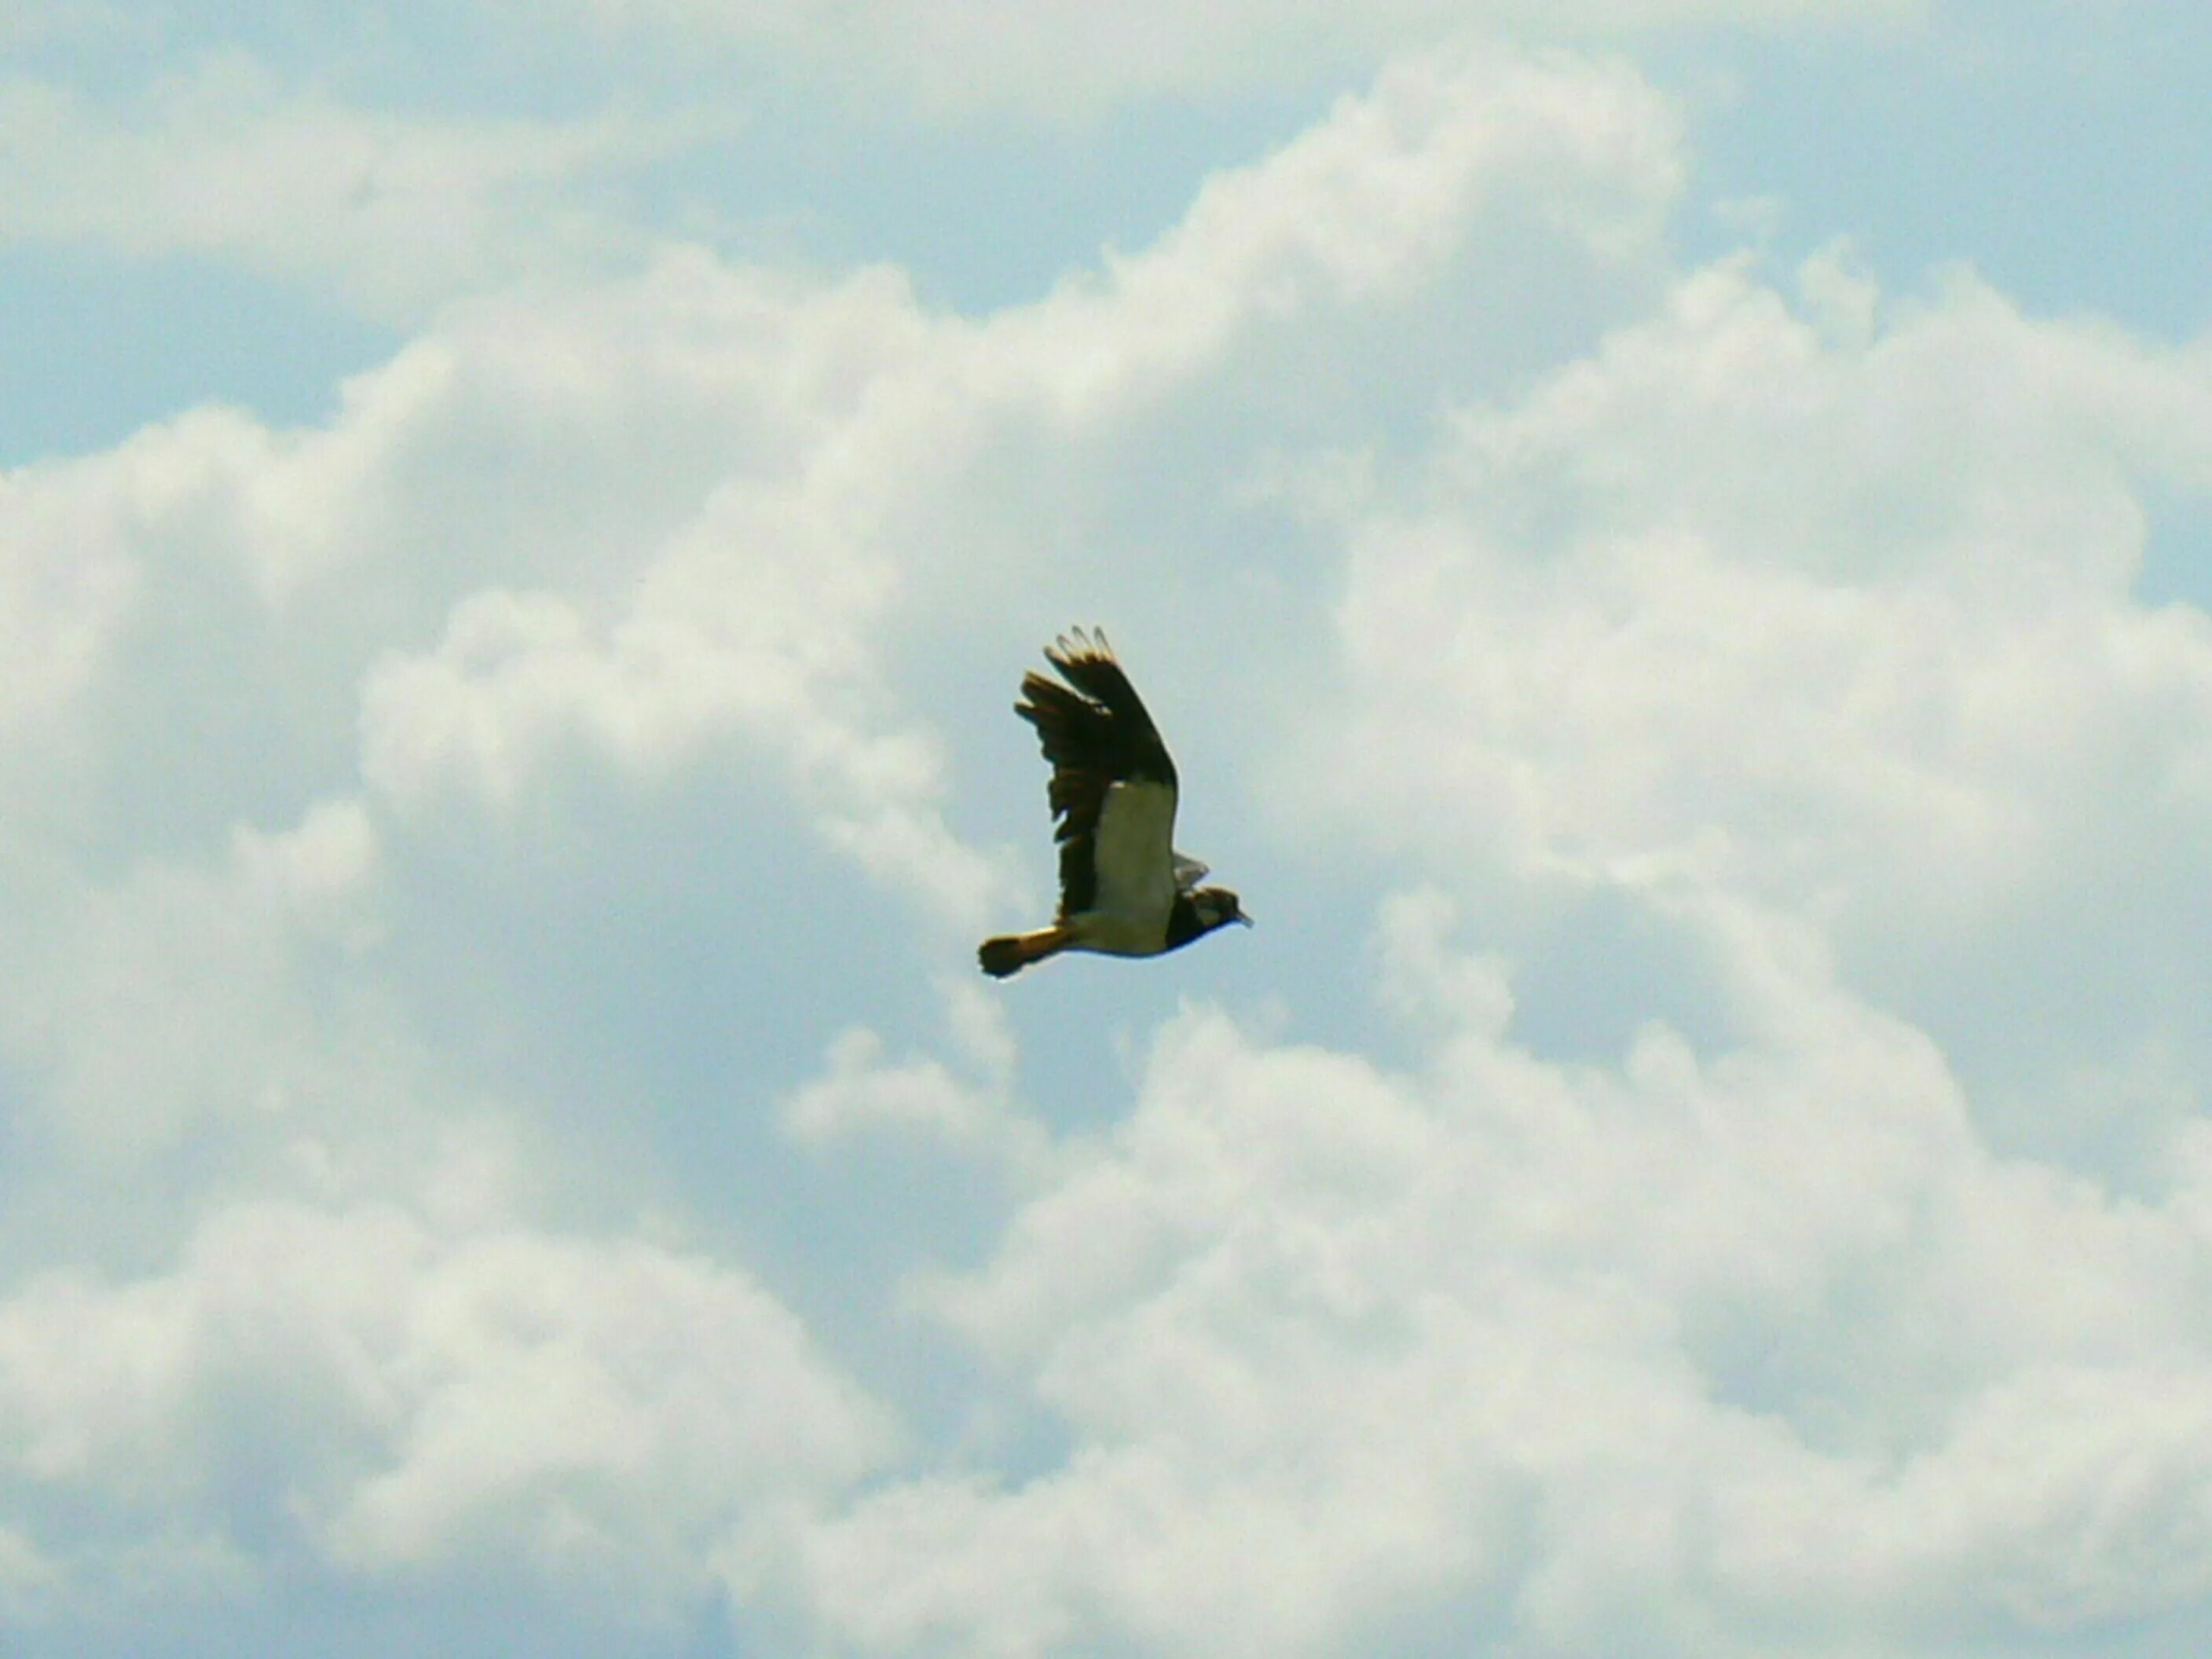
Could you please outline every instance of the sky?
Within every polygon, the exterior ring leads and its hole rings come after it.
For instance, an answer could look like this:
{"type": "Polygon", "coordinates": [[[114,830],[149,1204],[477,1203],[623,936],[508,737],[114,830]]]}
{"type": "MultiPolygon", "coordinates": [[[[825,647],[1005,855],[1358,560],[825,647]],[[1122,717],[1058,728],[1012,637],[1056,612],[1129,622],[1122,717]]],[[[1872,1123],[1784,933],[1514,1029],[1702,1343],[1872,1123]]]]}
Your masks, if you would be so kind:
{"type": "Polygon", "coordinates": [[[2192,0],[1127,0],[1121,5],[619,0],[271,4],[0,3],[0,1644],[10,1656],[485,1656],[1769,1659],[2173,1655],[2212,1644],[2212,19],[2192,0]],[[1077,623],[1109,630],[1178,759],[1185,847],[1257,920],[1158,962],[1064,957],[1000,984],[975,973],[979,938],[1049,917],[1054,868],[1040,759],[1008,706],[1042,645],[1077,623]]]}

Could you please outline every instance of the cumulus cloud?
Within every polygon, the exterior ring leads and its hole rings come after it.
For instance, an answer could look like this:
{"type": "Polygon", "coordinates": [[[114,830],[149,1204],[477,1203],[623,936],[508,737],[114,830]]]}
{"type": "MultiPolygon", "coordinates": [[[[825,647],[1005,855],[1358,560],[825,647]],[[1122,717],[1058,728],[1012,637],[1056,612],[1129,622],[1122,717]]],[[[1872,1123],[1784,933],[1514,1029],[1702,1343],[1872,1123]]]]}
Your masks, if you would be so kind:
{"type": "MultiPolygon", "coordinates": [[[[592,1594],[653,1599],[692,1584],[711,1550],[738,1560],[781,1511],[821,1501],[879,1462],[894,1444],[890,1420],[823,1356],[798,1321],[740,1270],[642,1241],[554,1237],[510,1224],[453,1229],[385,1204],[334,1210],[262,1201],[210,1215],[171,1270],[125,1283],[63,1271],[35,1278],[0,1304],[0,1447],[17,1492],[96,1495],[106,1523],[138,1516],[157,1534],[184,1519],[211,1562],[258,1556],[273,1530],[336,1570],[373,1575],[447,1574],[458,1564],[513,1560],[592,1594]]],[[[64,1503],[48,1518],[46,1552],[13,1575],[58,1598],[97,1601],[102,1535],[73,1525],[64,1503]]]]}
{"type": "MultiPolygon", "coordinates": [[[[1612,1066],[1547,1064],[1516,1046],[1483,1004],[1418,1074],[1251,1036],[1212,1011],[1194,1010],[1161,1032],[1129,1121],[1089,1162],[1022,1209],[988,1268],[930,1290],[936,1314],[974,1339],[1074,1443],[1065,1462],[1018,1484],[957,1474],[899,1483],[816,1525],[806,1559],[821,1618],[860,1651],[1361,1651],[1580,1650],[1943,1651],[1958,1621],[2051,1632],[2172,1615],[2200,1595],[2203,1569],[2203,1322],[2190,1308],[2209,1243],[2187,1206],[2136,1212],[2033,1167],[1994,1161],[1970,1130],[1966,1101],[1927,1039],[1824,979],[1790,941],[1722,918],[1747,1042],[1709,1056],[1656,1024],[1612,1066]]],[[[1401,968],[1447,1000],[1478,963],[1449,952],[1401,968]]],[[[1412,901],[1395,902],[1379,944],[1402,943],[1412,901]]]]}
{"type": "MultiPolygon", "coordinates": [[[[1033,568],[1041,500],[1111,535],[1086,555],[1093,575],[1133,559],[1160,519],[1118,487],[1133,432],[1206,405],[1213,379],[1261,363],[1297,372],[1297,320],[1378,317],[1454,264],[1453,240],[1486,199],[1557,184],[1546,234],[1604,264],[1646,258],[1674,172],[1667,106],[1626,75],[1492,57],[1410,67],[1285,154],[1223,181],[1163,246],[981,325],[928,314],[894,273],[812,283],[679,253],[622,283],[538,285],[454,307],[392,361],[351,382],[325,426],[279,432],[234,410],[197,410],[103,454],[21,469],[6,479],[12,629],[53,646],[12,662],[9,795],[7,1065],[29,1093],[16,1121],[55,1164],[15,1175],[15,1238],[51,1270],[15,1287],[12,1420],[22,1477],[102,1506],[114,1535],[89,1542],[32,1510],[9,1581],[33,1595],[49,1554],[86,1596],[125,1558],[254,1596],[257,1540],[280,1525],[336,1572],[372,1575],[482,1549],[556,1572],[568,1551],[732,1556],[729,1516],[685,1499],[680,1544],[646,1545],[677,1446],[713,1426],[600,1356],[597,1307],[667,1300],[763,1349],[842,1429],[801,1442],[789,1483],[708,1459],[701,1479],[822,1494],[881,1455],[826,1361],[743,1267],[603,1237],[621,1196],[593,1200],[598,1234],[553,1225],[577,1169],[653,1167],[597,1120],[766,1115],[763,1182],[818,1180],[858,1141],[915,1133],[1033,1186],[1057,1164],[1022,1103],[1009,1031],[969,987],[949,995],[945,1059],[877,1024],[837,1044],[822,1077],[763,1052],[799,926],[770,923],[787,890],[841,921],[865,913],[806,848],[848,860],[956,961],[1018,884],[948,821],[951,761],[927,678],[971,643],[1030,638],[1036,604],[989,577],[1033,568]],[[703,907],[720,919],[708,982],[767,1012],[727,1079],[677,1096],[603,1003],[686,1009],[691,963],[624,957],[636,911],[656,952],[703,907]],[[493,1222],[421,1208],[444,1122],[538,1122],[530,1198],[493,1222]],[[250,1396],[301,1419],[275,1458],[297,1482],[225,1510],[251,1458],[225,1412],[250,1396]],[[312,1353],[257,1346],[206,1323],[209,1281],[237,1277],[312,1353]],[[40,1229],[90,1181],[131,1197],[130,1218],[66,1251],[40,1229]],[[64,1329],[92,1331],[114,1387],[79,1399],[52,1358],[64,1329]],[[565,1287],[511,1344],[471,1334],[538,1279],[565,1287]],[[396,1261],[391,1282],[312,1284],[303,1267],[357,1251],[396,1261]],[[797,1091],[771,1115],[757,1074],[777,1063],[797,1091]],[[607,1419],[573,1444],[541,1413],[607,1419]],[[181,1549],[157,1512],[200,1516],[181,1549]]],[[[836,984],[886,983],[881,929],[836,936],[836,984]]],[[[1231,437],[1230,472],[1280,441],[1273,429],[1231,437]]],[[[863,1194],[835,1212],[855,1231],[874,1204],[863,1194]]]]}
{"type": "Polygon", "coordinates": [[[309,1102],[323,1111],[362,1109],[390,1073],[387,1023],[342,970],[373,945],[379,930],[377,836],[357,801],[319,803],[297,826],[275,834],[240,826],[220,868],[152,860],[110,885],[34,865],[15,872],[19,913],[34,925],[0,956],[0,981],[9,991],[1,1023],[20,1075],[36,1080],[34,1118],[54,1145],[126,1164],[161,1156],[209,1124],[283,1118],[309,1102]]]}
{"type": "MultiPolygon", "coordinates": [[[[181,708],[196,715],[192,767],[158,811],[295,811],[343,787],[354,769],[378,799],[406,818],[453,797],[507,809],[570,740],[646,780],[667,776],[716,743],[750,737],[805,784],[830,835],[866,867],[969,918],[999,878],[942,828],[943,754],[927,735],[897,720],[871,639],[899,584],[866,496],[844,488],[859,465],[841,424],[928,327],[901,284],[869,279],[804,298],[781,283],[683,257],[620,291],[472,310],[349,387],[343,412],[326,430],[276,434],[232,411],[197,411],[103,456],[21,470],[0,496],[20,549],[9,625],[39,644],[10,665],[24,752],[76,761],[87,816],[179,764],[174,723],[181,708]],[[250,750],[256,779],[241,799],[197,799],[234,783],[224,752],[250,750]],[[210,622],[229,635],[220,657],[187,631],[210,622]],[[625,432],[623,410],[644,409],[644,426],[625,432]]],[[[917,462],[908,417],[899,419],[891,453],[917,462]]]]}
{"type": "Polygon", "coordinates": [[[663,1615],[714,1585],[803,1647],[870,1653],[1910,1653],[2203,1634],[2212,1168],[2191,1084],[2209,1036],[2194,1003],[2212,633],[2195,610],[2138,602],[2149,496],[2212,488],[2212,398],[2203,353],[2033,315],[1966,272],[1899,297],[1838,247],[1779,281],[1749,256],[1678,270],[1665,231],[1687,171],[1680,112],[1626,68],[1491,51],[1405,62],[1275,155],[1213,179],[1160,241],[986,319],[933,313],[895,271],[809,279],[672,250],[635,273],[503,286],[448,307],[307,431],[205,410],[0,486],[0,690],[2,1082],[19,1139],[0,1222],[20,1268],[0,1291],[0,1605],[56,1629],[134,1583],[281,1598],[288,1571],[393,1593],[477,1569],[554,1601],[570,1580],[663,1615]],[[1105,602],[1176,743],[1206,852],[1255,895],[1255,933],[1146,978],[1085,961],[1001,988],[972,981],[972,930],[1045,900],[1038,771],[1003,702],[1035,641],[1105,602]],[[2125,1147],[2069,1139],[2043,1111],[2058,1076],[2080,1113],[2126,1119],[2125,1147]]]}
{"type": "Polygon", "coordinates": [[[2014,1089],[1994,1028],[2029,1029],[2027,1071],[2048,1069],[2054,1041],[2084,1044],[2071,1058],[2121,1066],[2152,1026],[2197,1045],[2203,1028],[2169,1003],[2130,1012],[2116,979],[2183,983],[2184,933],[2140,933],[2142,895],[2192,911],[2201,755],[2212,732],[2212,636],[2194,609],[2135,604],[2153,497],[2202,495],[2212,483],[2212,385],[2198,353],[2158,351],[2106,327],[2032,319],[1966,274],[1904,306],[1880,333],[1823,331],[1838,301],[1833,261],[1820,259],[1803,310],[1740,264],[1689,276],[1665,308],[1511,401],[1467,407],[1434,451],[1417,495],[1376,493],[1346,515],[1354,554],[1340,617],[1356,696],[1331,748],[1303,761],[1359,838],[1437,851],[1476,842],[1498,866],[1559,883],[1729,891],[1822,923],[1867,984],[1958,1042],[1981,1080],[2014,1089]],[[2047,959],[1960,998],[1959,969],[2002,939],[2047,959]]]}
{"type": "Polygon", "coordinates": [[[1052,1155],[1048,1135],[1035,1120],[1023,1115],[1014,1091],[1018,1047],[1006,1012],[984,989],[962,981],[945,987],[946,1035],[957,1065],[927,1054],[887,1061],[882,1037],[866,1027],[841,1033],[825,1057],[824,1073],[789,1096],[781,1107],[786,1129],[797,1142],[818,1151],[862,1139],[892,1136],[934,1142],[1003,1165],[1018,1176],[1032,1180],[1041,1176],[1052,1155]]]}
{"type": "MultiPolygon", "coordinates": [[[[1344,470],[1318,501],[1352,549],[1337,623],[1349,697],[1272,775],[1284,823],[1318,805],[1340,813],[1340,844],[1412,860],[1501,919],[1512,893],[1610,891],[1681,928],[1722,982],[1714,1031],[1650,1024],[1607,1064],[1547,1060],[1513,1041],[1510,974],[1443,947],[1453,906],[1436,891],[1392,900],[1373,948],[1387,1004],[1426,1036],[1419,1071],[1251,1038],[1201,1010],[1163,1033],[1127,1128],[1024,1206],[985,1272],[921,1281],[916,1293],[1071,1443],[1064,1461],[1020,1479],[969,1469],[896,1484],[814,1528],[805,1570],[823,1626],[863,1651],[1463,1650],[1472,1640],[1541,1651],[1945,1650],[1960,1626],[2005,1641],[2195,1617],[2202,1571],[2200,1322],[2188,1306],[2205,1266],[2194,1177],[2166,1173],[2148,1208],[2013,1150],[2051,1151],[2004,1109],[2021,1073],[1994,1061],[1952,994],[2027,927],[2055,966],[2008,987],[2038,1031],[2030,1069],[2069,1042],[2089,1056],[2179,1031],[2162,996],[2111,1029],[2077,994],[2133,943],[2190,984],[2189,862],[2207,635],[2194,611],[2135,602],[2150,490],[2203,491],[2208,456],[2203,361],[2094,326],[2033,319],[1967,275],[1898,307],[1831,251],[1789,293],[1736,261],[1683,276],[1659,310],[1535,383],[1464,405],[1417,466],[1344,470]],[[2171,908],[2154,945],[2136,905],[2102,917],[2092,896],[2148,882],[2171,908]]],[[[2143,1131],[2160,1156],[2189,1139],[2172,1116],[2143,1131]]]]}

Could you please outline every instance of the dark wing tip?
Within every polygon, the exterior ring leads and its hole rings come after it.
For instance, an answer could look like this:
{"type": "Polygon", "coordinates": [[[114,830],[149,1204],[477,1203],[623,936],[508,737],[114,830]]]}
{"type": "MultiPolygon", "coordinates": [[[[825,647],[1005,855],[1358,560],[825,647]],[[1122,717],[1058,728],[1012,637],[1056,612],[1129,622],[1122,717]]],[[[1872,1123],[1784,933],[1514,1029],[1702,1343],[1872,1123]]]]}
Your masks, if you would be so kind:
{"type": "MultiPolygon", "coordinates": [[[[1174,785],[1176,777],[1172,762],[1145,705],[1115,655],[1103,628],[1073,627],[1045,649],[1044,656],[1066,683],[1065,689],[1034,673],[1024,678],[1023,689],[1030,702],[1082,734],[1080,763],[1114,778],[1139,776],[1174,785]]],[[[1079,758],[1073,745],[1056,750],[1048,743],[1046,753],[1055,763],[1079,758]]],[[[1037,715],[1024,712],[1024,717],[1044,727],[1037,715]]]]}

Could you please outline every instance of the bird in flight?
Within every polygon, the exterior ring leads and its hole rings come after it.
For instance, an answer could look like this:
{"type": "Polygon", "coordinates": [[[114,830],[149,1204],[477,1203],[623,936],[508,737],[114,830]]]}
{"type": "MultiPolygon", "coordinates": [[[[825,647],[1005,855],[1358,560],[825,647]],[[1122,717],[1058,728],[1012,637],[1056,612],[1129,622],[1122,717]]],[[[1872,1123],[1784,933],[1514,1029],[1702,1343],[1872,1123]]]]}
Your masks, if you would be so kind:
{"type": "Polygon", "coordinates": [[[1015,712],[1035,727],[1052,772],[1048,793],[1060,849],[1060,898],[1057,919],[1050,927],[987,939],[978,950],[982,971],[1000,978],[1065,950],[1133,957],[1153,956],[1174,950],[1231,922],[1251,926],[1234,891],[1198,885],[1208,868],[1171,848],[1178,788],[1176,769],[1153,723],[1102,631],[1078,628],[1043,653],[1066,685],[1032,672],[1024,677],[1015,712]]]}

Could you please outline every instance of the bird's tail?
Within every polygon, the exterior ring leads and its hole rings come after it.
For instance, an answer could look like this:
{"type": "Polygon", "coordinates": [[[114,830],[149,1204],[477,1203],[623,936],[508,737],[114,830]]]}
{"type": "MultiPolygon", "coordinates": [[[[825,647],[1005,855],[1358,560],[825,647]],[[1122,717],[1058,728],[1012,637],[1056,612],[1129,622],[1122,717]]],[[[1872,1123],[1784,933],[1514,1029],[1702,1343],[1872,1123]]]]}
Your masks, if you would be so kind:
{"type": "Polygon", "coordinates": [[[1025,966],[1042,960],[1067,947],[1072,939],[1070,930],[1062,925],[1025,933],[996,937],[986,940],[979,948],[979,963],[983,972],[999,979],[1009,976],[1025,966]]]}

